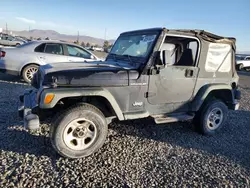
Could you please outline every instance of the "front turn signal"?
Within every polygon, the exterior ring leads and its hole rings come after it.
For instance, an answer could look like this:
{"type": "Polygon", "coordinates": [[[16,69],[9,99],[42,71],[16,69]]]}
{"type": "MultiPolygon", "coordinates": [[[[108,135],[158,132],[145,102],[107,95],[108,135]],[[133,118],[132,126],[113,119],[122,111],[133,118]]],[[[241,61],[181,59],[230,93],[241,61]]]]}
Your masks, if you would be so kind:
{"type": "Polygon", "coordinates": [[[46,94],[46,95],[44,99],[44,104],[50,104],[53,99],[55,95],[53,93],[50,93],[46,94]]]}

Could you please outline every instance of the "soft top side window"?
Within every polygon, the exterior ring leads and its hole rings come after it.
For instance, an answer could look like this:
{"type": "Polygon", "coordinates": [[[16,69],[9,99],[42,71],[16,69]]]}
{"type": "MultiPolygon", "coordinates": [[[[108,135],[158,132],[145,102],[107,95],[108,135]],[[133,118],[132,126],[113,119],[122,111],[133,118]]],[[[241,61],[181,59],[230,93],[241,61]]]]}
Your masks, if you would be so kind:
{"type": "Polygon", "coordinates": [[[195,66],[198,55],[199,44],[197,40],[193,38],[180,37],[172,36],[166,36],[165,40],[161,48],[161,52],[162,50],[163,52],[162,56],[165,61],[166,64],[172,66],[195,66]]]}
{"type": "Polygon", "coordinates": [[[192,55],[194,60],[196,60],[197,56],[198,46],[198,42],[196,41],[192,41],[188,43],[188,48],[192,50],[192,55]]]}

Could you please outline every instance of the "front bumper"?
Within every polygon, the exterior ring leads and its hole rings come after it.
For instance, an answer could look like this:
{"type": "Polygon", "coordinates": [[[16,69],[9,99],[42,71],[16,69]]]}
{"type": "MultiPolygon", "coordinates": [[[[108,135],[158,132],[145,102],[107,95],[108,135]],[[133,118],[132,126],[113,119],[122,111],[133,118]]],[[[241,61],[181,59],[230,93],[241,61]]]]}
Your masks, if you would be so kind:
{"type": "Polygon", "coordinates": [[[37,91],[36,90],[28,89],[26,90],[25,90],[24,94],[19,96],[19,103],[18,112],[20,117],[23,118],[24,124],[25,129],[31,130],[35,130],[39,129],[40,123],[39,118],[37,114],[32,113],[32,110],[37,108],[38,106],[36,99],[37,93],[37,91]]]}

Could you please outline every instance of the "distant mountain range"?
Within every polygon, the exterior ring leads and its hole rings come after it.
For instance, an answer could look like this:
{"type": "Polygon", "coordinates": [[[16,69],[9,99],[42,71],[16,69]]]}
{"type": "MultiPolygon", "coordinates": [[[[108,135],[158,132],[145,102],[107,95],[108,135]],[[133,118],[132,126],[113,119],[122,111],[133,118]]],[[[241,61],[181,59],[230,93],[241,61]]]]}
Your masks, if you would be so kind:
{"type": "MultiPolygon", "coordinates": [[[[56,40],[61,40],[68,41],[72,42],[77,40],[77,36],[76,35],[72,35],[62,34],[57,32],[53,30],[46,30],[32,29],[34,30],[26,31],[28,30],[20,31],[12,31],[12,35],[13,34],[17,36],[23,36],[28,38],[32,37],[34,38],[38,38],[45,39],[47,36],[49,39],[56,40]]],[[[80,43],[83,42],[87,43],[88,42],[91,44],[97,44],[102,46],[105,40],[100,38],[90,37],[92,36],[79,35],[79,39],[80,43]]],[[[111,43],[114,43],[115,40],[107,40],[111,43]]]]}

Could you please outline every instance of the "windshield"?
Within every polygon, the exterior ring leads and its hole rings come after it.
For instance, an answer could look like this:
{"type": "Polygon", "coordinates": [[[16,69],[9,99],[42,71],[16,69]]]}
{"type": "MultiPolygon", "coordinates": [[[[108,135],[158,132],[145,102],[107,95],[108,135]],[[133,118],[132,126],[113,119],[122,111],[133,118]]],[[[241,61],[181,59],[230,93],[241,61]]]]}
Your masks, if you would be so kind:
{"type": "Polygon", "coordinates": [[[134,35],[128,35],[120,36],[115,43],[110,53],[112,54],[119,55],[125,55],[135,57],[147,57],[152,47],[157,35],[155,34],[136,34],[134,35]]]}

